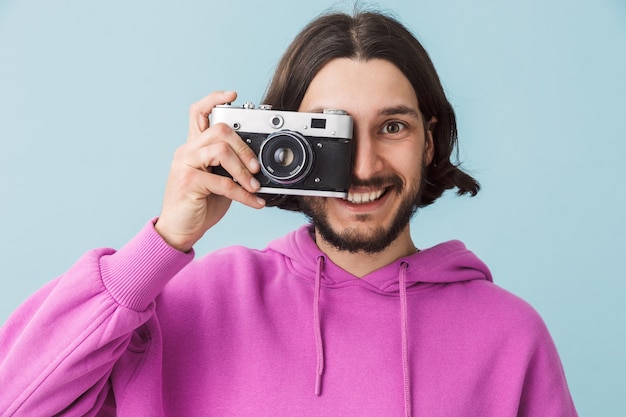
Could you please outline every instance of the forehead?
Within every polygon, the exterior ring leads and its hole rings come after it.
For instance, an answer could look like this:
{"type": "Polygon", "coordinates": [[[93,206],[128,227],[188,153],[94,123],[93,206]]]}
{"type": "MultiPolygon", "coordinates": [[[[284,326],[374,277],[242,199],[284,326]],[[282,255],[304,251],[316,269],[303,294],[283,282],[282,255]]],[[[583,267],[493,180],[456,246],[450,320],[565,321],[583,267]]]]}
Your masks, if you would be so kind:
{"type": "Polygon", "coordinates": [[[353,115],[375,112],[379,109],[402,106],[409,107],[418,111],[418,101],[414,90],[406,76],[393,64],[389,61],[380,59],[364,60],[345,58],[339,58],[330,61],[322,67],[313,79],[306,92],[300,107],[300,111],[313,111],[328,108],[342,109],[353,115]]]}

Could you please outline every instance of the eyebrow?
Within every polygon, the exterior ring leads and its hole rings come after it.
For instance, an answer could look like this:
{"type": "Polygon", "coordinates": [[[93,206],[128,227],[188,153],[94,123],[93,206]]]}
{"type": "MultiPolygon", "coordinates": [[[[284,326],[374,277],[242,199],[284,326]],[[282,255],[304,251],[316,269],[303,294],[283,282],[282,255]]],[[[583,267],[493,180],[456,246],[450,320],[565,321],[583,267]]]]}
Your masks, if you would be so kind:
{"type": "Polygon", "coordinates": [[[412,116],[419,121],[419,116],[417,111],[410,107],[402,105],[398,105],[400,106],[395,106],[384,108],[379,111],[379,114],[384,116],[401,115],[407,115],[412,116]]]}

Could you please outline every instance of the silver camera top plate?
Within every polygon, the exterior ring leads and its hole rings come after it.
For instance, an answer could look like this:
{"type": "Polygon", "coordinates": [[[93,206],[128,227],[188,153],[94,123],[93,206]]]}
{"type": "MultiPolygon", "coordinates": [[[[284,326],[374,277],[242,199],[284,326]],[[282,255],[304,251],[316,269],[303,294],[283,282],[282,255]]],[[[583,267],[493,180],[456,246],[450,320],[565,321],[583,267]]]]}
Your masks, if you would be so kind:
{"type": "Polygon", "coordinates": [[[213,109],[210,117],[212,124],[225,123],[238,132],[269,134],[282,130],[291,130],[296,131],[305,136],[313,136],[335,138],[351,139],[353,131],[353,118],[339,110],[326,111],[322,113],[316,113],[281,111],[274,110],[263,106],[257,110],[250,106],[242,107],[227,105],[218,105],[213,109]]]}

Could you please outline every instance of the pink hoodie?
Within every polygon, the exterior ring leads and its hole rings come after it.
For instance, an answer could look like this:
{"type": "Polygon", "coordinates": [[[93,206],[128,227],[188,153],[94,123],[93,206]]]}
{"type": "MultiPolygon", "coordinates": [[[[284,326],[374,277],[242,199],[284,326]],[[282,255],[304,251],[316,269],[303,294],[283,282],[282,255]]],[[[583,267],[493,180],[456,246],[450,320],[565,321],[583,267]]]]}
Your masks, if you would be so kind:
{"type": "Polygon", "coordinates": [[[66,274],[41,289],[19,308],[0,330],[0,415],[5,416],[228,416],[499,416],[576,416],[556,349],[542,320],[528,304],[493,284],[487,267],[458,241],[450,241],[397,261],[359,280],[335,265],[317,248],[306,226],[258,251],[237,247],[220,250],[192,263],[193,254],[176,252],[159,237],[151,223],[121,250],[100,249],[87,253],[66,274]]]}

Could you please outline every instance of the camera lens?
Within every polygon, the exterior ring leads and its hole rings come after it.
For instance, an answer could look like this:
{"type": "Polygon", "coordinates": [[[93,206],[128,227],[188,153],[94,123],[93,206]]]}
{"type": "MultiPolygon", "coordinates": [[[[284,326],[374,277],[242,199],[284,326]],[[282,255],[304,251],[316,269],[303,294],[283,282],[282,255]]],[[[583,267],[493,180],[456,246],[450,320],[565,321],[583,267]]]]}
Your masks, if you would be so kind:
{"type": "Polygon", "coordinates": [[[307,176],[310,171],[313,164],[313,153],[309,144],[299,133],[290,131],[281,131],[269,135],[262,144],[259,152],[262,171],[270,180],[280,184],[293,184],[298,182],[307,176]]]}
{"type": "Polygon", "coordinates": [[[288,166],[293,162],[294,158],[295,160],[293,150],[289,148],[278,148],[274,154],[274,162],[284,167],[288,166]]]}

